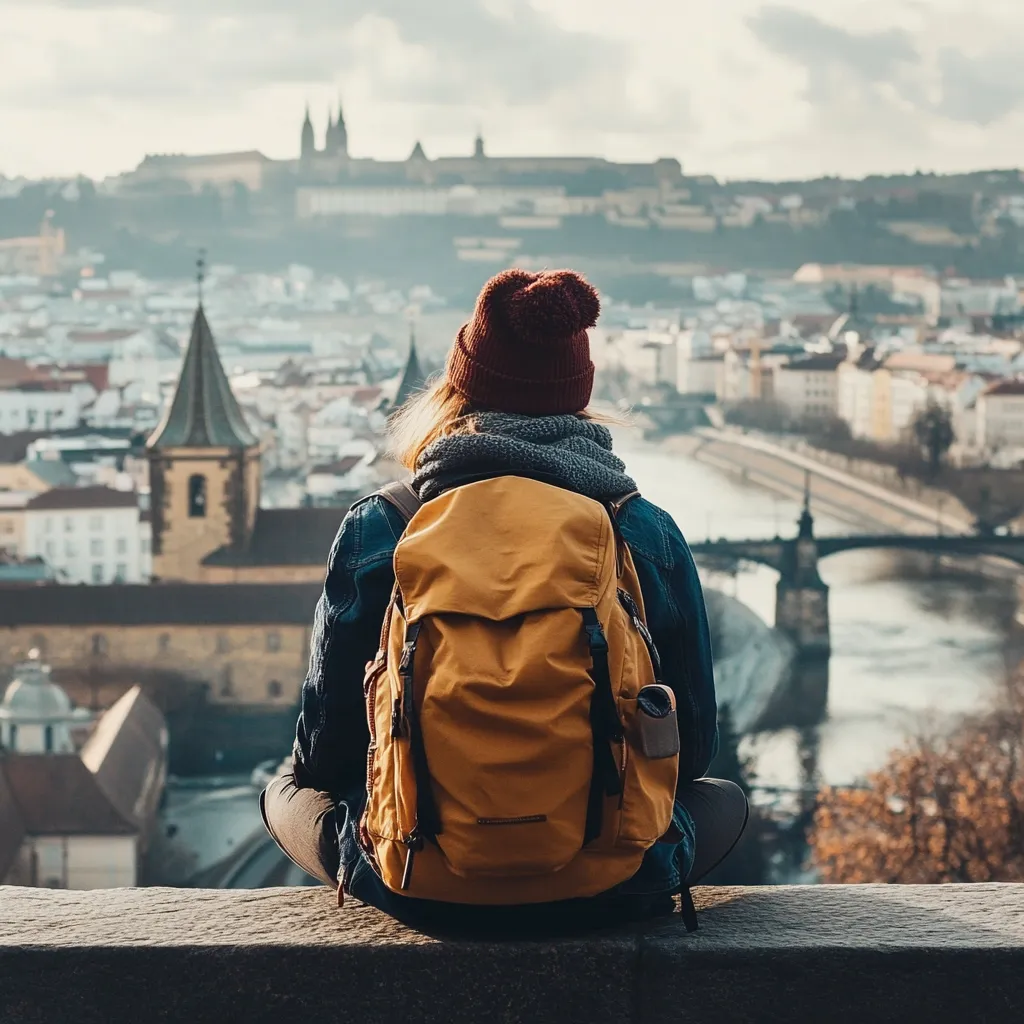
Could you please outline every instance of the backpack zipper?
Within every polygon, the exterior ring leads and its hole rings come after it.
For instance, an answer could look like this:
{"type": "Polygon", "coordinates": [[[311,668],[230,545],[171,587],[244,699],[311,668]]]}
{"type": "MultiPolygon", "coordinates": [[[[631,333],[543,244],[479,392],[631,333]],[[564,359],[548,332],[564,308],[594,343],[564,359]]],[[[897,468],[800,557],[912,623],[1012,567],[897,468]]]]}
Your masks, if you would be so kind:
{"type": "Polygon", "coordinates": [[[415,854],[423,848],[424,844],[417,825],[402,841],[406,848],[406,855],[402,878],[400,885],[400,891],[407,891],[411,882],[415,854]]]}
{"type": "Polygon", "coordinates": [[[639,608],[632,596],[626,591],[620,588],[617,591],[620,602],[630,617],[634,627],[640,635],[644,642],[651,660],[656,682],[661,682],[661,661],[653,637],[644,621],[639,608]]]}

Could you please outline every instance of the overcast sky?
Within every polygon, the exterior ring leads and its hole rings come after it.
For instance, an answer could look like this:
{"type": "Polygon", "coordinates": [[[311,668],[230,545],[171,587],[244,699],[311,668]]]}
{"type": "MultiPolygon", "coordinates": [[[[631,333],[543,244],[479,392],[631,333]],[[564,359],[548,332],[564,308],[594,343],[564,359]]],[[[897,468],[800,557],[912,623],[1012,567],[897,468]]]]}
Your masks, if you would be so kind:
{"type": "Polygon", "coordinates": [[[308,98],[319,136],[329,102],[342,95],[353,155],[401,159],[421,140],[429,156],[467,153],[479,126],[492,154],[595,154],[621,160],[676,156],[687,170],[731,178],[1004,167],[1024,164],[1024,1],[1013,0],[578,0],[0,0],[0,173],[39,176],[82,172],[97,177],[134,167],[146,152],[214,152],[256,148],[273,157],[297,156],[302,111],[308,98]]]}

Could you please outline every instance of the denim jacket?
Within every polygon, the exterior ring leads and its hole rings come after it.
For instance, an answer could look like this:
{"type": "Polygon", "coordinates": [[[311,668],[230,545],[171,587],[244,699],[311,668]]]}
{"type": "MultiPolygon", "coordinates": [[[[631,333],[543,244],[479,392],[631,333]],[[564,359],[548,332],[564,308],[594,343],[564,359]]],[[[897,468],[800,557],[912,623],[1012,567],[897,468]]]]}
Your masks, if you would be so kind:
{"type": "MultiPolygon", "coordinates": [[[[373,494],[354,505],[347,514],[330,552],[326,581],[314,620],[308,674],[304,682],[293,757],[296,784],[326,791],[353,810],[362,805],[369,738],[362,685],[365,664],[377,653],[381,628],[394,584],[393,552],[405,526],[399,513],[382,498],[373,494]]],[[[663,681],[675,691],[681,740],[680,784],[705,776],[718,747],[717,714],[710,635],[701,586],[693,558],[679,529],[667,513],[639,496],[627,502],[617,516],[621,533],[631,550],[644,599],[647,621],[661,658],[663,681]]],[[[666,875],[653,886],[668,889],[688,872],[693,850],[692,824],[687,820],[675,821],[686,841],[670,869],[646,864],[639,874],[666,875]]]]}

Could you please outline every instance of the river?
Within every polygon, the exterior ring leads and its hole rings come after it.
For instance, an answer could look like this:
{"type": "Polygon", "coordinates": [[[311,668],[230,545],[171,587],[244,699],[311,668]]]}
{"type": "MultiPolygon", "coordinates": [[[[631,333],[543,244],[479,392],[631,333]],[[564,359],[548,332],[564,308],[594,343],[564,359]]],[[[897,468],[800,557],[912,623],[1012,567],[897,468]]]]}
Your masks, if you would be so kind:
{"type": "MultiPolygon", "coordinates": [[[[929,557],[862,551],[837,555],[821,562],[820,573],[830,588],[832,644],[827,718],[820,726],[801,732],[789,728],[744,739],[744,753],[750,757],[758,785],[788,787],[812,783],[851,784],[882,765],[888,753],[928,719],[944,720],[985,707],[1015,648],[1013,620],[1016,598],[1013,583],[936,566],[929,557]]],[[[638,435],[617,431],[616,444],[644,495],[671,513],[689,540],[791,536],[800,510],[798,501],[780,497],[718,469],[640,439],[638,435]]],[[[706,583],[727,590],[771,624],[774,614],[775,572],[760,567],[733,577],[714,576],[706,583]]],[[[861,531],[816,511],[815,532],[820,536],[861,531]]]]}

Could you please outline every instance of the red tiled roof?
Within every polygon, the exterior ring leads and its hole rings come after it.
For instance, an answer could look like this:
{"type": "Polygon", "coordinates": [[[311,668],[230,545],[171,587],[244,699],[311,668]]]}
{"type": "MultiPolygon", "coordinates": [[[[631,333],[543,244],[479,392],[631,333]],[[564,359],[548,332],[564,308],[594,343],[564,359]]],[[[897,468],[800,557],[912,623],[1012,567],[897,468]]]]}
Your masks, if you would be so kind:
{"type": "Polygon", "coordinates": [[[138,507],[138,497],[133,491],[122,491],[103,486],[89,486],[87,487],[57,487],[38,495],[29,501],[25,508],[36,510],[63,510],[138,507]]]}

